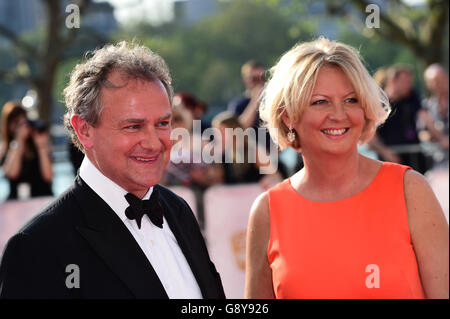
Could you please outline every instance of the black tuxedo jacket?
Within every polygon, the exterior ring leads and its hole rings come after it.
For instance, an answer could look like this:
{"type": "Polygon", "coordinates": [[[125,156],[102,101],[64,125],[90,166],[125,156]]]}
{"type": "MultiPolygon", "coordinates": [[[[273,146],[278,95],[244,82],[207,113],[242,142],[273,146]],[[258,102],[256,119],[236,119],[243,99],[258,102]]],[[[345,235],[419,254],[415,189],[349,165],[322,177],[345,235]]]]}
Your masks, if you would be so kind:
{"type": "MultiPolygon", "coordinates": [[[[0,267],[0,298],[99,298],[103,299],[152,298],[163,299],[168,297],[154,269],[129,231],[117,215],[81,178],[77,177],[73,186],[60,196],[9,240],[4,252],[0,267]],[[79,288],[73,287],[76,282],[73,276],[79,275],[79,288]]],[[[165,217],[176,238],[178,243],[190,266],[204,298],[225,298],[220,277],[211,261],[194,215],[186,202],[169,190],[159,185],[154,185],[159,191],[162,204],[165,208],[165,217]]]]}

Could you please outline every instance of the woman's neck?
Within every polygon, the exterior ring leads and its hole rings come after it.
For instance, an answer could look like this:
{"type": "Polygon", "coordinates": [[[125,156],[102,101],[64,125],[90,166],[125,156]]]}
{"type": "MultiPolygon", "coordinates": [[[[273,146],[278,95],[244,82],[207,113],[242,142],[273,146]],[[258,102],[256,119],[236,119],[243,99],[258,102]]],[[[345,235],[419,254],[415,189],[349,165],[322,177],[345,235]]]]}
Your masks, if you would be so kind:
{"type": "Polygon", "coordinates": [[[311,158],[307,155],[303,155],[304,164],[304,168],[295,175],[294,180],[295,186],[300,193],[306,197],[313,199],[330,200],[335,200],[341,197],[349,196],[358,191],[361,183],[360,173],[364,162],[363,158],[356,150],[350,154],[336,156],[326,154],[319,157],[315,156],[311,158]]]}

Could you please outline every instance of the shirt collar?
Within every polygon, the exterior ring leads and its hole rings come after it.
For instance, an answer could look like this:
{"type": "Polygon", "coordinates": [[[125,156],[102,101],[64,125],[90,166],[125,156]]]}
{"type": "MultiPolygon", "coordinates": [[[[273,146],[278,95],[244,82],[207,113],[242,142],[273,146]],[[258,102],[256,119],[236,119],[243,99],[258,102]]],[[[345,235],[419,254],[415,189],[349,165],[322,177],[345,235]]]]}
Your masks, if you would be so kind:
{"type": "MultiPolygon", "coordinates": [[[[113,210],[120,218],[123,221],[127,219],[125,211],[129,204],[124,197],[128,192],[100,172],[96,166],[85,156],[80,167],[79,173],[81,178],[85,181],[88,186],[93,189],[95,193],[103,199],[113,210]]],[[[142,199],[149,199],[153,190],[152,186],[142,199]]]]}

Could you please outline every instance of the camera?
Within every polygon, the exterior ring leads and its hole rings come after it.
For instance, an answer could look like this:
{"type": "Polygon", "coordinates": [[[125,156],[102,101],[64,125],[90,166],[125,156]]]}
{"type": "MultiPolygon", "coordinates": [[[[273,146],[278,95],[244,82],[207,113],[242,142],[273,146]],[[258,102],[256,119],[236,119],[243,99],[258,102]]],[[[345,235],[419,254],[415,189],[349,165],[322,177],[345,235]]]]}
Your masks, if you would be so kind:
{"type": "Polygon", "coordinates": [[[263,74],[260,75],[252,76],[252,81],[255,83],[261,83],[265,82],[266,78],[265,80],[265,75],[263,74]]]}
{"type": "Polygon", "coordinates": [[[31,128],[36,131],[40,133],[48,131],[48,125],[46,125],[43,121],[37,120],[29,120],[28,122],[31,128]]]}

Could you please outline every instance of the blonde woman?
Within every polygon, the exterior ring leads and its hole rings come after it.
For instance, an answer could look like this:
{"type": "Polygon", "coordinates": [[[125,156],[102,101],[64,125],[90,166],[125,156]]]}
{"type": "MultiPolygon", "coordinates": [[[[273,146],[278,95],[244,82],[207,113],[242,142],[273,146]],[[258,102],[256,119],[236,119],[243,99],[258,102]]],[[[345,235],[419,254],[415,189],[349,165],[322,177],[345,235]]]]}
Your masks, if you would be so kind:
{"type": "Polygon", "coordinates": [[[272,76],[266,87],[260,113],[281,148],[291,146],[301,153],[304,163],[303,169],[260,196],[252,206],[248,232],[245,294],[247,298],[448,298],[448,227],[439,203],[423,176],[405,166],[370,159],[359,154],[356,146],[371,139],[378,125],[385,121],[390,111],[387,97],[368,73],[355,50],[344,44],[320,38],[315,41],[298,45],[288,51],[272,69],[272,76]]]}

